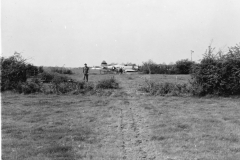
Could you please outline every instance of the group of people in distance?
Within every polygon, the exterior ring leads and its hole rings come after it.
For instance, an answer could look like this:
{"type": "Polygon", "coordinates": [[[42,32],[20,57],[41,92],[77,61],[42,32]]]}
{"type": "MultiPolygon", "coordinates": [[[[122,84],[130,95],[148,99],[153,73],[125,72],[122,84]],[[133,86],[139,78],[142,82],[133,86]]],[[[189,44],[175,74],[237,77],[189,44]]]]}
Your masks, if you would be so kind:
{"type": "Polygon", "coordinates": [[[116,71],[116,73],[122,74],[123,72],[123,68],[119,67],[121,68],[117,68],[113,66],[112,70],[115,71],[116,71]]]}
{"type": "MultiPolygon", "coordinates": [[[[84,78],[82,79],[87,82],[88,82],[88,80],[89,68],[85,62],[83,69],[84,78]]],[[[114,70],[118,71],[116,72],[122,74],[123,73],[123,69],[122,68],[116,69],[114,66],[113,69],[114,70]]]]}

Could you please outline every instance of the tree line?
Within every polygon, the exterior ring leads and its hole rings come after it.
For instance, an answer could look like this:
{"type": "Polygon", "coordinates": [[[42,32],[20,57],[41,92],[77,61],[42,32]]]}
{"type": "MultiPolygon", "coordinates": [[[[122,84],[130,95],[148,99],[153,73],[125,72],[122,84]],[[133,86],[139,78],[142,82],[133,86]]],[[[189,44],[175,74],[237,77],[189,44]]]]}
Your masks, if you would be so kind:
{"type": "Polygon", "coordinates": [[[146,61],[148,62],[143,62],[143,64],[139,67],[139,71],[145,74],[190,74],[191,72],[191,67],[196,63],[187,59],[177,61],[175,64],[168,64],[170,65],[164,64],[158,64],[152,61],[153,60],[146,61]]]}

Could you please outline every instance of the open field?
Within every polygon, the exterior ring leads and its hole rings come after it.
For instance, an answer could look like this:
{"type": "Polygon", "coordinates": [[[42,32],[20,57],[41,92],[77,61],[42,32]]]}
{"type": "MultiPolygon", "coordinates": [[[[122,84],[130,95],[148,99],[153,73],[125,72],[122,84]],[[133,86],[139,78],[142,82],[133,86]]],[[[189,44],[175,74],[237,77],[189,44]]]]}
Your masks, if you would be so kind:
{"type": "MultiPolygon", "coordinates": [[[[131,73],[127,73],[123,75],[123,77],[129,80],[134,80],[139,82],[139,80],[142,81],[142,79],[146,78],[149,79],[156,81],[165,82],[188,83],[189,78],[190,80],[190,75],[174,75],[154,74],[150,75],[144,74],[133,73],[135,72],[131,73]]],[[[96,70],[90,69],[89,72],[89,81],[97,81],[106,77],[116,76],[118,74],[100,74],[100,70],[96,70]]],[[[69,75],[65,75],[68,76],[75,80],[82,80],[84,76],[82,72],[82,68],[75,68],[71,71],[75,74],[69,75]]],[[[47,67],[45,70],[49,70],[47,67]]]]}
{"type": "MultiPolygon", "coordinates": [[[[127,74],[125,75],[114,75],[120,84],[120,89],[116,90],[109,96],[56,95],[47,95],[39,94],[27,95],[8,93],[2,93],[2,159],[7,160],[25,159],[34,160],[49,160],[54,159],[71,160],[75,159],[112,160],[119,160],[123,159],[132,160],[139,159],[158,160],[240,160],[240,98],[216,98],[174,97],[170,96],[162,97],[147,96],[137,91],[137,87],[142,83],[144,78],[152,79],[156,81],[165,82],[163,81],[183,83],[187,82],[190,77],[188,75],[182,76],[170,75],[151,75],[127,74]]],[[[111,75],[105,75],[89,74],[90,81],[96,81],[111,75]]],[[[77,74],[72,75],[74,79],[82,80],[81,71],[77,74]]]]}

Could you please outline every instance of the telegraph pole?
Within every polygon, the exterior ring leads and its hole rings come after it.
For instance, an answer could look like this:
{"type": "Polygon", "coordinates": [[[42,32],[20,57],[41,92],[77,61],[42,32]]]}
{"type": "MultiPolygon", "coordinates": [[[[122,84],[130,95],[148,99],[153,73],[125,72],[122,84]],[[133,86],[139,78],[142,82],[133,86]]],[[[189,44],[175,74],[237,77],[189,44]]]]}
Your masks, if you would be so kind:
{"type": "Polygon", "coordinates": [[[192,53],[195,51],[191,50],[191,62],[192,60],[192,53]]]}

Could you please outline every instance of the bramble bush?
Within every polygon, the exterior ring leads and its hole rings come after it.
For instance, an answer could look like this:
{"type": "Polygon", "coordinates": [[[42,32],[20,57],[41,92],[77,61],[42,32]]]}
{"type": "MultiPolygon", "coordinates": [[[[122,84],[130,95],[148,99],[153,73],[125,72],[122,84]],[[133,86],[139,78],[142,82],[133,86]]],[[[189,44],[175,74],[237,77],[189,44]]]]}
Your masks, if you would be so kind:
{"type": "Polygon", "coordinates": [[[208,94],[221,95],[239,95],[240,93],[240,45],[237,45],[233,47],[230,47],[228,52],[224,55],[221,50],[215,54],[213,53],[214,49],[210,45],[209,47],[206,51],[203,58],[199,64],[194,65],[191,76],[193,78],[190,82],[192,86],[192,91],[194,95],[196,95],[203,96],[208,94]]]}
{"type": "Polygon", "coordinates": [[[96,85],[96,89],[115,89],[119,88],[119,84],[114,77],[112,77],[108,79],[105,79],[98,81],[96,85]]]}
{"type": "Polygon", "coordinates": [[[54,73],[50,73],[50,72],[45,71],[38,75],[38,76],[42,81],[47,82],[51,82],[54,78],[55,74],[54,73]]]}
{"type": "Polygon", "coordinates": [[[42,84],[39,80],[40,79],[34,78],[29,81],[18,83],[18,87],[17,85],[16,91],[19,93],[29,94],[39,92],[41,92],[42,84]]]}

